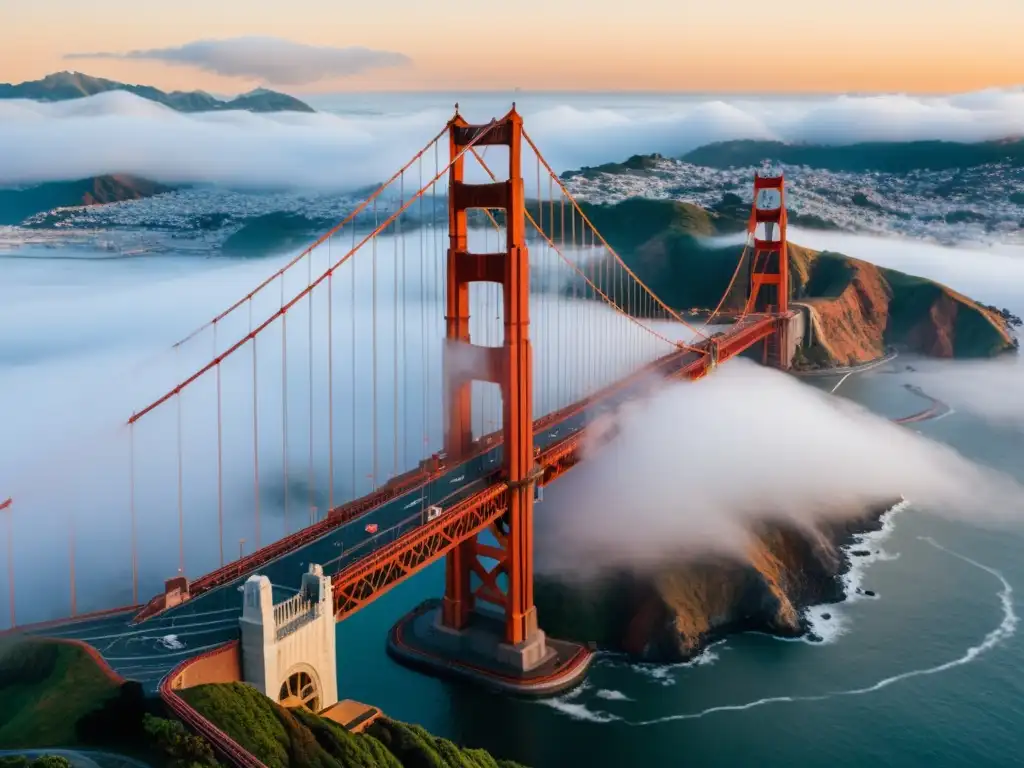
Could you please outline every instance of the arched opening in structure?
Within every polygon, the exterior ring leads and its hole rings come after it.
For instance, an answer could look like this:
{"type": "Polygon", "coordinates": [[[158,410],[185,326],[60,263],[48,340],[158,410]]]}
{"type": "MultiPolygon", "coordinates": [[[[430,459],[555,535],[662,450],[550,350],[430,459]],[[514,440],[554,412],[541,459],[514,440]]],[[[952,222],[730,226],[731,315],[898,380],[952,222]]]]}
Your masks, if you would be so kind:
{"type": "Polygon", "coordinates": [[[304,707],[313,712],[318,712],[321,707],[321,692],[315,677],[305,670],[298,670],[291,673],[282,684],[279,693],[279,703],[286,708],[293,708],[304,707]]]}

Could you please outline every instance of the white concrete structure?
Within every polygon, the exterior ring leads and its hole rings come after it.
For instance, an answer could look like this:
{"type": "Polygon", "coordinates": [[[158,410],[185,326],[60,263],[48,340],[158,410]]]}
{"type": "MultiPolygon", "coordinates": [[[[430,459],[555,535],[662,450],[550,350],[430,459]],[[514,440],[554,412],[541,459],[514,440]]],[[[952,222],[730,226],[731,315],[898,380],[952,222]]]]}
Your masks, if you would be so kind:
{"type": "Polygon", "coordinates": [[[320,565],[310,564],[308,573],[303,575],[300,593],[281,603],[274,605],[271,582],[267,577],[256,574],[250,577],[244,585],[244,609],[240,620],[242,673],[244,681],[286,707],[305,706],[317,713],[337,703],[336,642],[331,579],[325,575],[320,565]]]}

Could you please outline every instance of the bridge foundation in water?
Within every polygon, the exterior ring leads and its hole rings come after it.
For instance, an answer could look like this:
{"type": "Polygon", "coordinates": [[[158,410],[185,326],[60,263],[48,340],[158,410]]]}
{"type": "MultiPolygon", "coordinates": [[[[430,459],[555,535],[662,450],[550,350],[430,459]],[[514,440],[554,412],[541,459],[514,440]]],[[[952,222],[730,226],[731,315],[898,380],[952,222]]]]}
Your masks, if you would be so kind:
{"type": "Polygon", "coordinates": [[[471,386],[474,380],[498,385],[502,398],[503,480],[507,485],[506,511],[486,529],[464,539],[447,555],[444,600],[422,605],[395,626],[388,643],[394,657],[434,671],[460,675],[504,690],[545,693],[563,689],[581,678],[590,654],[584,647],[550,640],[540,628],[533,600],[533,521],[535,485],[540,476],[535,461],[533,426],[533,356],[530,335],[530,264],[526,233],[525,187],[522,170],[523,120],[514,107],[506,116],[487,125],[470,125],[457,113],[449,123],[450,168],[448,185],[449,241],[446,270],[445,425],[445,453],[450,459],[468,456],[474,451],[471,386]],[[500,284],[505,335],[501,347],[474,344],[470,334],[470,290],[473,283],[500,284]],[[508,177],[479,185],[464,181],[464,155],[490,145],[508,149],[508,177]],[[497,211],[505,232],[504,249],[489,253],[469,251],[467,213],[472,210],[497,211]]]}
{"type": "Polygon", "coordinates": [[[504,641],[503,616],[473,611],[463,629],[454,630],[444,625],[441,599],[432,599],[423,603],[396,623],[389,633],[387,649],[392,658],[405,665],[435,676],[471,682],[499,692],[522,696],[539,697],[558,695],[582,683],[594,655],[591,648],[577,643],[549,638],[538,628],[531,638],[513,646],[504,641]]]}

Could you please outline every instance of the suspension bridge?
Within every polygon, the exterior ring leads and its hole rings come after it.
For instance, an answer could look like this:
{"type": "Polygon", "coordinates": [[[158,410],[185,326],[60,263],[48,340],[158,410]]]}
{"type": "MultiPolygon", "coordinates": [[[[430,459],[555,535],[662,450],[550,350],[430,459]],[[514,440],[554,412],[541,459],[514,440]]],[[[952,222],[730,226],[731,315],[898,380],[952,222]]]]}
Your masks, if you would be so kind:
{"type": "MultiPolygon", "coordinates": [[[[444,557],[445,593],[398,624],[390,642],[397,655],[512,685],[558,683],[586,668],[588,649],[544,637],[533,601],[533,510],[543,488],[577,465],[599,419],[666,379],[697,380],[741,353],[787,368],[799,333],[788,299],[784,181],[781,175],[756,175],[746,242],[721,301],[697,324],[660,299],[599,232],[535,145],[514,107],[502,118],[474,126],[457,114],[425,147],[326,234],[213,319],[173,346],[173,367],[145,382],[151,391],[97,454],[82,484],[60,483],[37,494],[15,494],[0,506],[6,535],[9,630],[32,635],[81,640],[96,648],[116,673],[168,691],[185,685],[182,670],[198,658],[226,659],[206,666],[206,681],[239,678],[239,618],[262,601],[274,604],[279,640],[323,607],[333,624],[444,557]],[[67,535],[67,570],[33,567],[32,537],[47,543],[67,535]],[[466,644],[467,632],[486,639],[466,644]]],[[[303,699],[284,684],[280,700],[303,699]]]]}

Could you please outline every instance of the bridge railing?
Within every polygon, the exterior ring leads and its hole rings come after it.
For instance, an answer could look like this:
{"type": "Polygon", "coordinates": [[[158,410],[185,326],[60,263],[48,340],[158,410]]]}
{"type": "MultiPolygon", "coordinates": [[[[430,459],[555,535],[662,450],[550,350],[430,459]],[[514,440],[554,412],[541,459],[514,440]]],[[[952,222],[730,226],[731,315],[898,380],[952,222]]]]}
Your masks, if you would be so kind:
{"type": "Polygon", "coordinates": [[[184,678],[186,670],[193,665],[223,654],[239,652],[239,641],[235,640],[198,656],[186,660],[173,669],[161,682],[159,689],[159,695],[168,708],[190,729],[210,742],[214,749],[232,765],[238,768],[267,768],[264,764],[211,722],[189,705],[177,692],[184,687],[184,678]]]}

